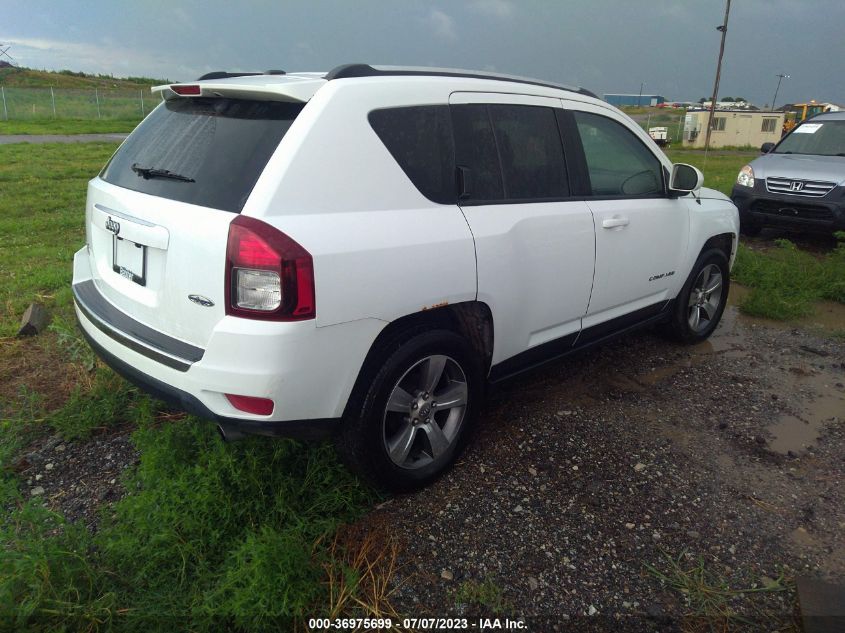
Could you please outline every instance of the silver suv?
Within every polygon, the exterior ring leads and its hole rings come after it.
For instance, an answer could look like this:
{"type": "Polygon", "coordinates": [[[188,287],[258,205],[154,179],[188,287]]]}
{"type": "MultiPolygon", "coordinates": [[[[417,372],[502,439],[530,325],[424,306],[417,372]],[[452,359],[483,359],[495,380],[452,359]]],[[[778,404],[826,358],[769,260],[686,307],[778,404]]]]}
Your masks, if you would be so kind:
{"type": "Polygon", "coordinates": [[[777,144],[765,143],[760,150],[765,154],[740,169],[731,197],[739,209],[742,231],[747,235],[757,235],[764,226],[787,226],[826,231],[845,230],[845,112],[824,113],[803,122],[777,144]]]}

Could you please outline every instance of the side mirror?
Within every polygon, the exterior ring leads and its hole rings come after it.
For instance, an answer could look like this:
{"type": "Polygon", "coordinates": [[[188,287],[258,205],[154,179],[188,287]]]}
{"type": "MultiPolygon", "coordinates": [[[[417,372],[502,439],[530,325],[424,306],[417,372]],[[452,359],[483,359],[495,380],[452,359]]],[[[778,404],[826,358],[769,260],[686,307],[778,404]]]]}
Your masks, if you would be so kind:
{"type": "Polygon", "coordinates": [[[690,165],[679,163],[674,165],[671,174],[669,187],[672,191],[680,193],[686,193],[698,191],[703,186],[704,176],[700,170],[690,165]]]}
{"type": "Polygon", "coordinates": [[[761,147],[761,152],[762,154],[766,154],[772,151],[772,150],[775,146],[775,143],[769,142],[765,142],[761,147]]]}

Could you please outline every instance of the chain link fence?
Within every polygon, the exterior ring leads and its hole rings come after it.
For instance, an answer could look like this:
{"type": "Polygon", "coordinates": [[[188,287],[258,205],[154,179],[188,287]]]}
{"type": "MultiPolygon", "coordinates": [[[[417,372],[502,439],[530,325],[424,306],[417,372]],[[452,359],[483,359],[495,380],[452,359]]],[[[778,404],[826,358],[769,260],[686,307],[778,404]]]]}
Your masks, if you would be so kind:
{"type": "Polygon", "coordinates": [[[6,120],[81,119],[141,119],[160,101],[160,97],[151,93],[149,89],[142,90],[98,89],[65,89],[4,87],[0,86],[0,118],[6,120]]]}

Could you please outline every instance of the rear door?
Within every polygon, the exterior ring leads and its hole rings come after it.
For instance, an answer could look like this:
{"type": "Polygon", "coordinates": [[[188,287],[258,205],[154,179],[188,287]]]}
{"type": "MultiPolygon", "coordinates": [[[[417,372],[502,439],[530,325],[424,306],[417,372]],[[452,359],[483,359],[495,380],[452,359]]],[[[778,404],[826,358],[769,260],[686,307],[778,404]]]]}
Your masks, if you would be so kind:
{"type": "Polygon", "coordinates": [[[162,103],[126,140],[100,174],[89,183],[86,217],[89,249],[97,290],[119,309],[152,328],[201,347],[205,345],[216,323],[225,315],[224,282],[226,246],[230,221],[240,212],[269,159],[304,105],[276,101],[221,98],[174,98],[162,103]]]}
{"type": "Polygon", "coordinates": [[[648,141],[635,132],[627,121],[612,111],[582,103],[566,102],[571,109],[567,116],[571,124],[570,136],[580,140],[580,150],[584,153],[579,162],[582,171],[580,184],[595,221],[596,241],[595,279],[587,313],[583,321],[584,333],[580,342],[586,342],[593,334],[600,335],[607,329],[595,326],[612,322],[622,328],[626,320],[635,321],[644,319],[661,310],[675,287],[687,249],[689,228],[689,211],[685,201],[667,196],[666,169],[648,141]]]}
{"type": "Polygon", "coordinates": [[[572,199],[557,118],[561,102],[555,99],[507,94],[455,93],[450,98],[457,164],[463,191],[459,203],[475,238],[478,276],[478,298],[492,308],[495,332],[494,365],[511,358],[510,364],[502,364],[493,370],[504,375],[517,368],[566,351],[578,334],[588,303],[593,277],[594,251],[594,231],[591,213],[584,200],[572,199]]]}

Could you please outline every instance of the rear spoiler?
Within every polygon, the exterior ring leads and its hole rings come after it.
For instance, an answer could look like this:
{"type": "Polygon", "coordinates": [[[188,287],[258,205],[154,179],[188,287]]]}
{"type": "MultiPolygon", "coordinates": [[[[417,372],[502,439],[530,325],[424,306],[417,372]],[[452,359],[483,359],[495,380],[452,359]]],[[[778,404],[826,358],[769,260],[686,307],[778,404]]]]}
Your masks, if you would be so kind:
{"type": "Polygon", "coordinates": [[[281,76],[277,75],[272,76],[262,75],[250,76],[242,75],[237,77],[230,77],[185,83],[166,84],[152,87],[152,93],[159,94],[166,100],[184,97],[226,97],[240,99],[279,101],[302,103],[309,101],[316,91],[327,82],[323,79],[314,77],[298,77],[290,75],[281,76]]]}

